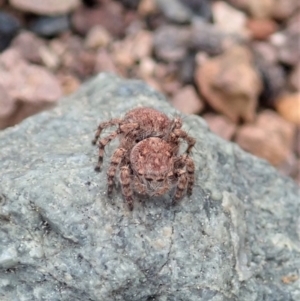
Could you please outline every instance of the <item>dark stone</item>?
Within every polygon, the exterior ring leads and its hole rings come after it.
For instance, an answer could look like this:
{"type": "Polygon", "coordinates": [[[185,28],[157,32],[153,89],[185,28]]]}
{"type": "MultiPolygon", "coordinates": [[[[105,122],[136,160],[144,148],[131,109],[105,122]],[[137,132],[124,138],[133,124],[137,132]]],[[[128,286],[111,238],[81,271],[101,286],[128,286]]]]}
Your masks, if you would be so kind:
{"type": "Polygon", "coordinates": [[[39,35],[45,37],[53,37],[58,35],[66,31],[70,28],[70,21],[68,15],[61,15],[63,16],[59,16],[49,17],[47,16],[43,17],[39,17],[32,22],[29,27],[30,30],[39,35]]]}
{"type": "Polygon", "coordinates": [[[170,62],[178,62],[183,60],[186,56],[188,52],[188,48],[190,43],[191,31],[189,27],[178,26],[172,25],[162,25],[155,31],[154,36],[154,50],[157,57],[163,60],[170,62]]]}
{"type": "Polygon", "coordinates": [[[194,14],[202,18],[207,21],[211,21],[212,19],[212,12],[211,5],[212,1],[208,0],[180,0],[183,4],[189,8],[193,13],[194,14]]]}
{"type": "Polygon", "coordinates": [[[0,51],[2,51],[7,48],[7,47],[18,32],[21,26],[19,20],[10,14],[5,12],[0,12],[0,51]]]}
{"type": "Polygon", "coordinates": [[[223,32],[211,24],[204,21],[200,18],[194,18],[192,23],[191,46],[195,51],[203,51],[211,55],[217,55],[222,53],[226,44],[236,42],[238,38],[232,35],[223,32]]]}
{"type": "Polygon", "coordinates": [[[270,64],[266,62],[261,60],[256,60],[256,67],[260,74],[263,84],[263,89],[261,95],[259,96],[259,100],[262,105],[266,107],[274,107],[275,102],[276,100],[284,90],[286,82],[286,75],[284,70],[281,65],[270,64]]]}
{"type": "Polygon", "coordinates": [[[195,57],[195,53],[188,53],[180,64],[179,72],[180,80],[185,84],[193,84],[194,82],[194,75],[196,66],[195,57]]]}
{"type": "Polygon", "coordinates": [[[136,9],[141,1],[142,0],[116,0],[119,2],[123,4],[125,8],[126,7],[132,9],[136,9]]]}
{"type": "Polygon", "coordinates": [[[99,4],[99,0],[82,0],[83,4],[86,6],[91,8],[97,6],[99,4]]]}

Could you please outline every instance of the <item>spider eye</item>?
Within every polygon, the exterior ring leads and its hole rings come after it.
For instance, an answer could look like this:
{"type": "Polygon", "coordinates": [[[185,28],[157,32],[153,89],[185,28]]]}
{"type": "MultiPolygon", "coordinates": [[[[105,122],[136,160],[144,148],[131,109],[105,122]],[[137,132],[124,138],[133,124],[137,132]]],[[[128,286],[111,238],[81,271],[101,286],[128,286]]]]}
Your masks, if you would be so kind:
{"type": "Polygon", "coordinates": [[[163,182],[164,179],[162,178],[158,179],[157,178],[157,182],[163,182]]]}
{"type": "Polygon", "coordinates": [[[151,182],[153,179],[151,178],[145,178],[146,180],[151,182]]]}

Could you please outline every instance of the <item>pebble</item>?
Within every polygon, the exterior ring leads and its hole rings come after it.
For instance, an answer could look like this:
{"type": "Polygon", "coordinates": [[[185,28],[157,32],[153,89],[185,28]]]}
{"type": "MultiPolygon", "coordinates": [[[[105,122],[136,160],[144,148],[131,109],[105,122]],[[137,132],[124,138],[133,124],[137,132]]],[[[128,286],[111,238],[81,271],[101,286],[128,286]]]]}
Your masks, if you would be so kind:
{"type": "Polygon", "coordinates": [[[78,78],[83,80],[95,73],[94,72],[95,64],[95,59],[96,55],[94,51],[84,48],[84,43],[81,37],[74,35],[68,34],[56,39],[52,40],[49,46],[50,48],[60,60],[60,69],[66,70],[78,78]]]}
{"type": "Polygon", "coordinates": [[[133,45],[132,40],[128,39],[123,40],[115,41],[112,46],[111,53],[112,58],[115,63],[119,66],[123,68],[128,68],[132,67],[135,63],[135,58],[132,51],[133,49],[133,45]]]}
{"type": "Polygon", "coordinates": [[[290,19],[285,30],[277,32],[270,36],[270,42],[274,45],[278,52],[279,61],[287,65],[292,66],[296,65],[300,60],[300,53],[299,49],[300,41],[300,33],[299,29],[300,19],[300,12],[290,19]]]}
{"type": "Polygon", "coordinates": [[[157,57],[168,62],[176,62],[180,61],[184,59],[188,52],[188,47],[190,43],[191,37],[191,32],[190,27],[183,26],[167,25],[163,25],[156,30],[154,34],[154,50],[157,57]]]}
{"type": "Polygon", "coordinates": [[[72,64],[72,68],[71,70],[75,73],[73,74],[79,78],[79,79],[84,80],[88,78],[94,74],[96,72],[94,72],[96,61],[96,54],[93,52],[84,49],[78,53],[73,53],[74,57],[74,61],[72,64]]]}
{"type": "Polygon", "coordinates": [[[70,12],[80,5],[80,0],[49,0],[45,1],[35,0],[9,0],[10,5],[17,9],[25,12],[32,13],[40,15],[54,15],[65,14],[70,12]]]}
{"type": "Polygon", "coordinates": [[[49,16],[43,17],[39,17],[37,18],[30,24],[29,29],[35,33],[43,37],[53,37],[58,35],[66,31],[70,28],[70,21],[68,16],[66,15],[60,15],[62,16],[58,16],[48,17],[49,16]]]}
{"type": "Polygon", "coordinates": [[[190,9],[186,6],[179,0],[156,0],[157,5],[167,19],[173,22],[178,23],[186,23],[190,21],[192,17],[192,13],[190,9]]]}
{"type": "Polygon", "coordinates": [[[150,57],[144,57],[140,62],[138,68],[138,74],[142,79],[151,78],[154,76],[155,66],[156,68],[156,62],[150,57]]]}
{"type": "Polygon", "coordinates": [[[57,100],[62,96],[61,88],[57,79],[51,72],[44,68],[36,65],[28,64],[20,55],[16,49],[10,49],[0,54],[0,84],[6,91],[9,97],[12,99],[15,106],[15,110],[9,121],[10,125],[15,124],[27,117],[56,104],[57,100]]]}
{"type": "Polygon", "coordinates": [[[240,38],[231,34],[226,33],[221,30],[216,26],[205,22],[198,18],[194,18],[191,29],[190,47],[196,50],[205,52],[209,55],[214,56],[222,53],[227,48],[239,42],[240,38]]]}
{"type": "Polygon", "coordinates": [[[226,140],[230,141],[233,137],[236,131],[237,127],[235,123],[225,116],[212,113],[206,113],[203,117],[207,123],[211,131],[218,135],[220,137],[226,140]]]}
{"type": "Polygon", "coordinates": [[[285,72],[283,68],[280,64],[271,63],[261,57],[256,57],[255,60],[258,73],[259,72],[261,79],[263,83],[263,89],[260,95],[259,99],[260,103],[264,106],[270,107],[274,108],[274,103],[277,97],[284,91],[286,84],[286,76],[285,72]]]}
{"type": "Polygon", "coordinates": [[[126,7],[130,9],[137,9],[141,0],[119,0],[119,2],[120,2],[126,7]]]}
{"type": "Polygon", "coordinates": [[[156,1],[157,0],[141,0],[138,7],[138,13],[141,17],[145,17],[156,13],[158,12],[158,7],[156,1]]]}
{"type": "Polygon", "coordinates": [[[206,100],[215,110],[225,115],[236,123],[242,120],[249,122],[254,120],[259,95],[262,90],[262,83],[258,73],[255,68],[252,56],[248,49],[241,46],[236,46],[226,51],[224,54],[208,60],[202,65],[198,66],[195,75],[195,81],[206,100]]]}
{"type": "Polygon", "coordinates": [[[102,47],[106,47],[112,40],[112,38],[109,32],[101,25],[97,25],[93,27],[92,27],[87,34],[86,38],[85,39],[85,47],[87,47],[89,49],[96,49],[102,47]]]}
{"type": "Polygon", "coordinates": [[[270,19],[248,19],[247,22],[246,26],[250,33],[251,38],[255,40],[264,40],[269,39],[267,38],[278,30],[278,26],[276,22],[270,19]]]}
{"type": "Polygon", "coordinates": [[[252,17],[261,19],[268,18],[272,16],[273,8],[276,4],[276,0],[250,0],[246,1],[246,7],[252,17]]]}
{"type": "Polygon", "coordinates": [[[104,48],[100,49],[99,49],[96,55],[95,66],[94,72],[96,73],[103,72],[109,72],[117,74],[119,73],[115,64],[107,50],[104,48]]]}
{"type": "Polygon", "coordinates": [[[4,12],[0,12],[0,51],[2,51],[7,48],[11,41],[20,29],[21,25],[18,19],[9,13],[4,12]]]}
{"type": "Polygon", "coordinates": [[[294,68],[289,79],[289,83],[293,90],[300,92],[300,60],[294,68]]]}
{"type": "Polygon", "coordinates": [[[293,13],[300,7],[299,4],[299,0],[276,0],[276,5],[273,6],[272,17],[276,19],[276,20],[283,21],[287,19],[292,16],[293,13]]]}
{"type": "Polygon", "coordinates": [[[125,33],[125,18],[124,20],[125,12],[123,6],[119,3],[112,1],[105,1],[101,6],[97,6],[93,8],[90,8],[82,6],[77,9],[72,15],[71,20],[72,25],[75,30],[82,35],[86,35],[91,28],[97,25],[102,25],[112,36],[119,37],[123,36],[125,33]]]}
{"type": "Polygon", "coordinates": [[[142,58],[139,64],[138,69],[138,73],[141,78],[145,79],[150,77],[152,78],[154,74],[156,65],[156,62],[150,57],[145,57],[143,58],[142,58]]]}
{"type": "Polygon", "coordinates": [[[133,47],[132,50],[134,58],[138,61],[146,57],[147,57],[151,56],[153,48],[153,36],[152,32],[145,30],[141,30],[134,35],[132,45],[133,43],[133,47]]]}
{"type": "Polygon", "coordinates": [[[5,88],[0,84],[0,130],[12,125],[13,125],[10,120],[12,116],[16,109],[16,105],[15,101],[11,98],[5,88]]]}
{"type": "Polygon", "coordinates": [[[57,75],[58,80],[59,80],[63,95],[69,95],[73,93],[79,88],[81,83],[80,82],[78,78],[71,74],[67,74],[59,73],[57,75]]]}
{"type": "Polygon", "coordinates": [[[300,93],[293,93],[291,94],[286,94],[280,97],[276,100],[275,105],[277,112],[285,119],[290,122],[299,126],[300,126],[300,93]]]}
{"type": "Polygon", "coordinates": [[[81,0],[83,4],[84,5],[88,7],[92,8],[98,5],[99,4],[99,0],[81,0]]]}
{"type": "Polygon", "coordinates": [[[183,4],[191,10],[194,15],[201,17],[201,19],[202,19],[209,22],[212,20],[212,1],[202,0],[180,0],[183,4]]]}
{"type": "Polygon", "coordinates": [[[285,163],[291,155],[292,151],[295,132],[295,126],[278,115],[277,113],[270,110],[265,110],[260,113],[254,123],[241,126],[238,130],[236,136],[236,142],[245,150],[261,158],[265,159],[275,166],[278,166],[285,163]]]}
{"type": "Polygon", "coordinates": [[[180,65],[179,70],[179,77],[183,84],[193,84],[194,82],[194,76],[196,64],[195,53],[191,52],[186,55],[180,65]]]}
{"type": "Polygon", "coordinates": [[[39,52],[42,62],[42,64],[51,70],[57,70],[61,62],[59,57],[52,49],[47,46],[43,46],[45,47],[41,47],[39,52]]]}
{"type": "Polygon", "coordinates": [[[172,99],[172,103],[175,108],[185,114],[198,114],[202,111],[204,107],[204,103],[203,102],[198,95],[196,90],[195,89],[192,85],[187,85],[176,92],[172,99]]]}
{"type": "Polygon", "coordinates": [[[213,16],[214,22],[218,28],[224,32],[230,33],[234,33],[238,34],[242,36],[247,36],[246,25],[247,17],[245,13],[241,11],[236,9],[225,2],[221,1],[215,1],[212,6],[213,16]],[[230,22],[227,21],[230,20],[230,22]]]}
{"type": "Polygon", "coordinates": [[[252,41],[251,45],[256,55],[269,64],[278,64],[278,56],[276,48],[268,42],[266,41],[252,41]]]}
{"type": "Polygon", "coordinates": [[[42,63],[41,52],[40,53],[41,48],[45,47],[46,45],[45,41],[34,34],[28,31],[23,30],[14,39],[11,44],[11,47],[19,52],[24,59],[32,63],[40,64],[42,63]]]}

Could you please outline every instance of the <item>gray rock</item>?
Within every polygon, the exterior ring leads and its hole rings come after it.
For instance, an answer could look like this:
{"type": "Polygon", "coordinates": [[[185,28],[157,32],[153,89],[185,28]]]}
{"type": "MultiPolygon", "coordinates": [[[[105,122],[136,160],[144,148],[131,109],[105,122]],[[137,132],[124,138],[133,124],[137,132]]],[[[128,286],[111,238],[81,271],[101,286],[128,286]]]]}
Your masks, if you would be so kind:
{"type": "Polygon", "coordinates": [[[44,16],[36,18],[30,25],[29,28],[31,31],[43,37],[52,37],[57,36],[67,31],[70,27],[70,23],[69,16],[67,15],[62,15],[58,16],[44,16]]]}
{"type": "Polygon", "coordinates": [[[193,15],[191,10],[186,6],[179,0],[156,0],[156,3],[165,16],[171,21],[173,21],[179,23],[186,23],[190,21],[193,15]]]}
{"type": "MultiPolygon", "coordinates": [[[[191,135],[198,139],[193,156],[196,164],[197,178],[193,196],[184,198],[176,207],[170,206],[170,195],[147,201],[136,201],[134,209],[131,213],[117,191],[111,200],[106,197],[106,173],[95,173],[93,169],[97,160],[97,150],[91,143],[97,123],[114,116],[119,116],[135,106],[152,106],[169,114],[175,113],[162,96],[139,81],[128,81],[109,75],[101,74],[84,86],[77,94],[62,102],[59,107],[28,119],[18,126],[6,130],[0,134],[1,161],[0,190],[0,292],[1,300],[92,301],[100,300],[145,301],[180,301],[217,301],[300,300],[300,209],[299,190],[291,180],[280,175],[267,163],[244,152],[237,146],[213,135],[201,118],[190,116],[184,119],[186,127],[191,135]]],[[[116,141],[107,150],[108,155],[116,145],[116,141]]]]}
{"type": "Polygon", "coordinates": [[[155,31],[154,36],[154,47],[155,55],[159,58],[165,61],[170,62],[178,62],[183,60],[188,54],[189,46],[191,43],[191,30],[189,26],[162,25],[155,31]]]}

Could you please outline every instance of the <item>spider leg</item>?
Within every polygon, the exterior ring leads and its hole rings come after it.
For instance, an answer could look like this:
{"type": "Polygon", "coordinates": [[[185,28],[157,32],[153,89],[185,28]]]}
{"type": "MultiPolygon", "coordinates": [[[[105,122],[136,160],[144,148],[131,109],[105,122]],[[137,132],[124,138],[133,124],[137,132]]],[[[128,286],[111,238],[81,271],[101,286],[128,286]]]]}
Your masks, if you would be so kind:
{"type": "Polygon", "coordinates": [[[122,148],[118,148],[113,154],[113,157],[112,155],[110,166],[107,172],[108,186],[108,191],[107,189],[108,196],[111,196],[114,184],[114,180],[118,165],[119,165],[123,158],[126,151],[126,150],[122,148]]]}
{"type": "Polygon", "coordinates": [[[95,168],[96,171],[100,171],[101,170],[101,166],[103,162],[104,150],[106,145],[112,141],[118,135],[118,131],[115,131],[106,137],[101,139],[98,144],[99,149],[98,160],[97,166],[95,168]]]}
{"type": "Polygon", "coordinates": [[[188,133],[181,129],[174,129],[174,131],[173,132],[177,139],[180,138],[186,141],[188,145],[186,152],[188,155],[191,151],[191,150],[194,146],[196,142],[196,140],[192,137],[187,134],[188,133]]]}
{"type": "Polygon", "coordinates": [[[181,169],[176,171],[178,178],[177,186],[174,198],[172,203],[175,204],[176,204],[178,200],[179,200],[183,197],[185,189],[187,188],[187,179],[186,172],[183,170],[181,169]]]}
{"type": "Polygon", "coordinates": [[[135,191],[139,194],[145,195],[147,190],[146,191],[146,186],[140,182],[138,178],[135,176],[134,175],[133,182],[133,187],[134,191],[135,191]]]}
{"type": "Polygon", "coordinates": [[[121,167],[120,177],[120,181],[122,189],[122,193],[131,211],[133,210],[133,193],[131,185],[131,178],[129,166],[126,165],[121,167]]]}
{"type": "Polygon", "coordinates": [[[122,121],[121,119],[115,118],[116,119],[112,119],[109,121],[100,123],[98,126],[94,139],[92,140],[92,144],[96,144],[98,139],[101,134],[101,133],[105,128],[116,125],[119,125],[122,121]]]}
{"type": "Polygon", "coordinates": [[[193,188],[194,184],[195,176],[195,166],[193,160],[188,156],[187,155],[185,159],[186,163],[187,179],[188,183],[187,184],[187,194],[190,196],[192,193],[193,188]]]}

